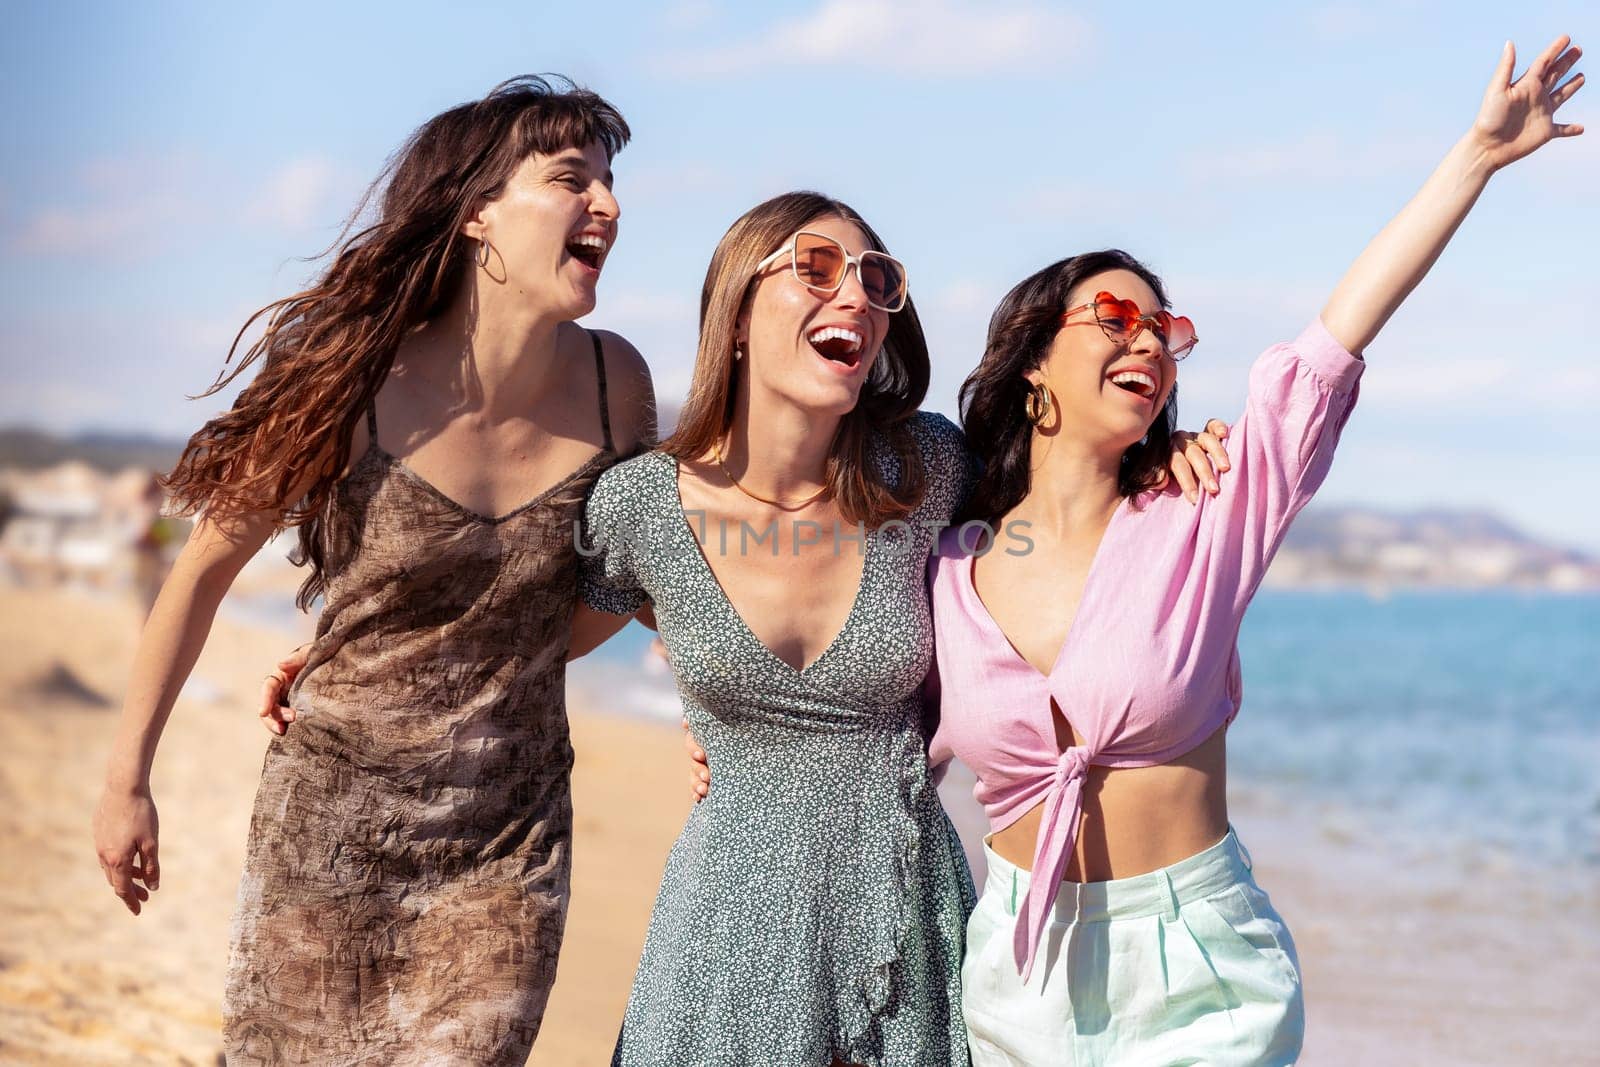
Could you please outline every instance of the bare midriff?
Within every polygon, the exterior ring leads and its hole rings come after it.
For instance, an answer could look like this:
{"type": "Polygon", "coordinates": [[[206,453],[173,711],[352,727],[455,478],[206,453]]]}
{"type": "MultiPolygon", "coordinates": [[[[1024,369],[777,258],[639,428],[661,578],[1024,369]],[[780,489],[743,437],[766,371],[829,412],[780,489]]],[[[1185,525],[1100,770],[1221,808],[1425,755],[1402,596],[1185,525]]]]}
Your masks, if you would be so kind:
{"type": "MultiPolygon", "coordinates": [[[[1142,875],[1176,863],[1217,843],[1227,833],[1225,727],[1220,728],[1200,745],[1172,761],[1157,766],[1125,768],[1089,767],[1083,789],[1081,818],[1073,853],[1063,877],[1066,882],[1099,882],[1142,875]]],[[[1043,805],[1039,804],[989,840],[996,854],[1026,871],[1032,868],[1043,805]]],[[[1081,743],[1074,733],[1072,743],[1081,743]]]]}

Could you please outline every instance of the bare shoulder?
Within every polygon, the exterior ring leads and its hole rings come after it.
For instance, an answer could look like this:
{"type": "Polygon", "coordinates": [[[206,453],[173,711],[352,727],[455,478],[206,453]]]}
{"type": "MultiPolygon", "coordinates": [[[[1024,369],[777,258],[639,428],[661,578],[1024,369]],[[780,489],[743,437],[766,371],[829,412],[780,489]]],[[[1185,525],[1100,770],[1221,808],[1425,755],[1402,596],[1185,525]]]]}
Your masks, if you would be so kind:
{"type": "Polygon", "coordinates": [[[648,364],[634,345],[617,333],[598,329],[591,332],[600,340],[606,369],[609,413],[617,450],[625,456],[641,447],[653,447],[657,442],[655,393],[648,364]]]}

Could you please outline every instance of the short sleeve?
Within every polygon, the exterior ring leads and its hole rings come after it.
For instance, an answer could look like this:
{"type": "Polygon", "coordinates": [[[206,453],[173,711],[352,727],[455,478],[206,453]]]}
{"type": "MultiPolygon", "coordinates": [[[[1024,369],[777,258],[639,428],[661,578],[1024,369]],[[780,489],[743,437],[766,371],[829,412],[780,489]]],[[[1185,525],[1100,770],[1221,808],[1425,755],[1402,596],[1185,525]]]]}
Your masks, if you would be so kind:
{"type": "Polygon", "coordinates": [[[976,485],[976,463],[967,447],[963,433],[949,418],[937,412],[920,411],[912,418],[911,427],[923,459],[926,483],[922,509],[929,517],[947,521],[960,511],[976,485]]]}
{"type": "Polygon", "coordinates": [[[577,548],[579,557],[578,595],[583,603],[594,610],[620,615],[632,615],[649,599],[637,576],[636,565],[639,494],[630,490],[630,483],[637,470],[637,463],[631,462],[611,467],[597,480],[585,504],[584,519],[577,548]]]}

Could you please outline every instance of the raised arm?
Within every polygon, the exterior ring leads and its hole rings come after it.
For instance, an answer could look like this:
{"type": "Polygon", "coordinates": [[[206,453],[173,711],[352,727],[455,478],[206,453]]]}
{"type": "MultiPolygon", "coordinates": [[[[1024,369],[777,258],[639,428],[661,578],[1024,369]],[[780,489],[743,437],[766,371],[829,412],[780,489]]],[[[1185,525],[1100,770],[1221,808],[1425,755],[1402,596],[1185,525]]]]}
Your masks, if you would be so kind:
{"type": "Polygon", "coordinates": [[[1553,42],[1520,78],[1513,80],[1516,50],[1508,40],[1472,128],[1457,142],[1418,193],[1361,253],[1334,291],[1320,317],[1328,331],[1348,352],[1360,354],[1431,268],[1495,172],[1557,138],[1577,136],[1584,131],[1581,125],[1556,123],[1555,112],[1583,86],[1582,73],[1562,82],[1582,54],[1565,35],[1553,42]]]}

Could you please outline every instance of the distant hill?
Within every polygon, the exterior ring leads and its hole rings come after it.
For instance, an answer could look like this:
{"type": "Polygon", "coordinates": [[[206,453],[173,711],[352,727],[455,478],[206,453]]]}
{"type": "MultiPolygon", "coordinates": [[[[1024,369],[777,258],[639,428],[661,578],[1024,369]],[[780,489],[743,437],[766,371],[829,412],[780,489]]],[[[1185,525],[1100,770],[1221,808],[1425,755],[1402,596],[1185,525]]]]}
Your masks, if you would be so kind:
{"type": "Polygon", "coordinates": [[[1312,506],[1295,520],[1272,567],[1268,584],[1283,586],[1341,585],[1469,588],[1499,586],[1565,589],[1600,589],[1600,561],[1585,553],[1539,541],[1494,514],[1476,511],[1431,509],[1400,513],[1360,507],[1312,506]]]}
{"type": "Polygon", "coordinates": [[[65,437],[33,429],[12,427],[0,429],[0,466],[30,470],[48,467],[69,461],[80,461],[104,472],[114,472],[133,466],[163,472],[169,471],[181,455],[184,441],[147,435],[94,433],[65,437]]]}

